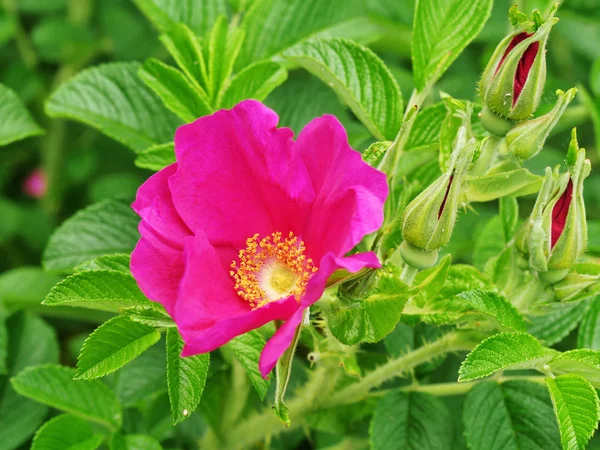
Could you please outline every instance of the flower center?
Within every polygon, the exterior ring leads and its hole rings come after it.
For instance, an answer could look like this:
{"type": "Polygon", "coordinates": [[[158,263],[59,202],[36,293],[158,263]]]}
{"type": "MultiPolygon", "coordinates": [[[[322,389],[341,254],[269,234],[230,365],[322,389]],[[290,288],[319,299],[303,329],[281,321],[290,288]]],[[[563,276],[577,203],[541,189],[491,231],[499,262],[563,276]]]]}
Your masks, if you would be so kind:
{"type": "Polygon", "coordinates": [[[271,301],[279,300],[293,295],[298,301],[305,291],[309,279],[313,272],[318,270],[311,259],[305,256],[306,247],[292,232],[284,239],[281,232],[275,232],[259,240],[258,233],[246,240],[246,248],[239,252],[239,262],[232,261],[230,274],[235,282],[235,288],[239,296],[246,300],[255,308],[262,306],[271,301]]]}

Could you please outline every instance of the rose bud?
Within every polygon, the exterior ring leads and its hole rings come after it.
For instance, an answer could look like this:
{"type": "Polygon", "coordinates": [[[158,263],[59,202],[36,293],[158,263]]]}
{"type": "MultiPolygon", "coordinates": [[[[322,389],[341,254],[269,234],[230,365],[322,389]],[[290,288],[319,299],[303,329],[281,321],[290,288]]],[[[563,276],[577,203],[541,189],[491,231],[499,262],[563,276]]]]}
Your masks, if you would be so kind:
{"type": "Polygon", "coordinates": [[[552,28],[559,20],[553,17],[555,7],[550,13],[547,19],[543,20],[538,10],[533,11],[532,22],[514,6],[510,9],[509,17],[516,30],[500,43],[493,54],[482,76],[480,84],[480,94],[487,108],[495,115],[516,121],[525,120],[537,109],[544,88],[546,76],[546,65],[545,50],[547,39],[552,28]]]}
{"type": "Polygon", "coordinates": [[[561,175],[556,171],[552,173],[548,167],[546,171],[546,177],[530,218],[523,228],[517,240],[517,246],[524,253],[529,255],[529,265],[539,272],[541,278],[550,283],[554,283],[564,278],[583,253],[587,242],[587,228],[585,207],[583,199],[583,182],[591,170],[590,161],[585,158],[585,150],[578,148],[575,129],[573,133],[567,157],[568,172],[561,175]]]}
{"type": "Polygon", "coordinates": [[[403,219],[402,234],[404,241],[400,249],[402,256],[407,263],[416,267],[420,266],[419,262],[406,260],[420,259],[419,252],[433,252],[444,246],[449,242],[456,221],[462,187],[468,168],[472,161],[475,151],[477,141],[473,138],[466,142],[466,128],[462,127],[458,132],[448,170],[409,203],[404,212],[403,219]]]}
{"type": "Polygon", "coordinates": [[[519,160],[524,161],[532,158],[540,152],[548,136],[578,91],[575,87],[565,92],[558,90],[557,93],[558,99],[555,106],[549,113],[534,119],[519,123],[507,133],[506,138],[509,152],[515,155],[519,160]]]}

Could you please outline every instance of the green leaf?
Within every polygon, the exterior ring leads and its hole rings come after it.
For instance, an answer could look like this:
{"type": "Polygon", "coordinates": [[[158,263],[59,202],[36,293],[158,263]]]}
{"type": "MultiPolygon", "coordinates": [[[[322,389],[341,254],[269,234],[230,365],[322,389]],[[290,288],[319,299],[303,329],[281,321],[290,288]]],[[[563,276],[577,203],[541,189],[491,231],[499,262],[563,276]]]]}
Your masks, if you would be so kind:
{"type": "Polygon", "coordinates": [[[254,330],[237,337],[231,340],[228,345],[232,350],[246,371],[261,400],[264,400],[270,384],[270,380],[265,380],[260,373],[258,365],[261,353],[265,344],[265,340],[262,335],[258,330],[254,330]]]}
{"type": "Polygon", "coordinates": [[[415,15],[412,40],[412,56],[415,85],[418,91],[422,91],[427,83],[434,83],[447,69],[481,30],[491,14],[493,0],[475,0],[467,5],[460,0],[417,0],[415,8],[415,15]]]}
{"type": "Polygon", "coordinates": [[[135,306],[145,306],[157,309],[162,308],[159,304],[149,301],[140,290],[133,276],[126,273],[109,270],[98,270],[81,272],[68,277],[52,289],[44,301],[43,305],[54,306],[61,305],[79,307],[107,311],[118,312],[124,308],[135,306]]]}
{"type": "Polygon", "coordinates": [[[542,182],[542,177],[533,174],[526,169],[522,168],[507,172],[473,177],[474,176],[467,176],[466,181],[466,190],[465,194],[466,198],[469,202],[486,202],[503,197],[510,196],[523,196],[539,192],[542,182]]]}
{"type": "Polygon", "coordinates": [[[600,417],[600,403],[596,391],[591,384],[579,375],[563,375],[556,378],[547,378],[546,380],[559,426],[563,450],[574,450],[585,449],[590,438],[597,428],[600,417]]]}
{"type": "Polygon", "coordinates": [[[90,424],[76,417],[68,415],[60,415],[46,422],[37,432],[32,443],[31,450],[95,450],[100,446],[103,440],[102,435],[94,434],[90,424]]]}
{"type": "Polygon", "coordinates": [[[541,368],[554,356],[555,352],[542,346],[534,337],[526,333],[499,333],[483,341],[469,353],[459,369],[458,382],[470,381],[488,376],[500,370],[534,369],[541,368]]]}
{"type": "Polygon", "coordinates": [[[556,356],[553,360],[549,362],[549,367],[552,373],[556,375],[567,374],[575,374],[580,375],[587,379],[594,386],[600,388],[600,351],[585,349],[577,349],[564,352],[556,356]]]}
{"type": "Polygon", "coordinates": [[[255,0],[250,8],[244,16],[240,27],[247,33],[238,62],[238,68],[245,67],[254,62],[271,58],[277,54],[309,38],[320,36],[352,38],[364,32],[361,27],[365,28],[365,21],[356,21],[365,14],[364,2],[360,0],[330,0],[326,2],[319,0],[255,0]]]}
{"type": "Polygon", "coordinates": [[[483,290],[474,290],[458,294],[457,298],[467,303],[473,308],[480,312],[493,317],[503,327],[511,330],[520,331],[525,331],[526,327],[525,321],[518,311],[506,298],[495,292],[483,290]]]}
{"type": "Polygon", "coordinates": [[[119,200],[106,200],[90,206],[78,212],[62,224],[51,237],[42,257],[42,262],[45,270],[60,272],[70,271],[83,262],[108,254],[121,253],[131,253],[139,238],[137,227],[140,219],[127,202],[119,200]]]}
{"type": "Polygon", "coordinates": [[[40,267],[28,267],[24,266],[6,272],[0,275],[0,304],[9,310],[27,308],[25,307],[39,306],[52,287],[62,279],[62,277],[44,272],[40,267]]]}
{"type": "Polygon", "coordinates": [[[410,132],[408,140],[405,146],[405,151],[419,151],[437,149],[439,144],[441,126],[447,115],[446,106],[442,103],[438,103],[422,110],[417,116],[410,132]]]}
{"type": "Polygon", "coordinates": [[[177,117],[165,109],[161,101],[144,83],[139,77],[140,63],[111,63],[92,67],[81,72],[63,84],[50,96],[45,105],[46,113],[53,118],[68,118],[91,126],[136,151],[142,150],[151,146],[173,140],[175,129],[182,123],[177,117]]]}
{"type": "Polygon", "coordinates": [[[89,380],[102,377],[115,371],[134,359],[157,342],[160,338],[160,333],[152,327],[132,321],[125,317],[118,316],[109,320],[92,332],[85,342],[78,358],[75,380],[89,380]]]}
{"type": "Polygon", "coordinates": [[[130,273],[130,255],[124,253],[122,254],[115,254],[102,256],[85,262],[75,268],[75,271],[106,270],[112,270],[126,273],[130,273]]]}
{"type": "Polygon", "coordinates": [[[25,106],[14,91],[5,86],[0,83],[0,146],[5,145],[32,136],[43,134],[43,131],[30,115],[25,106]]]}
{"type": "Polygon", "coordinates": [[[160,444],[154,437],[146,435],[131,435],[123,436],[119,434],[115,434],[109,444],[109,450],[162,450],[162,446],[160,444]]]}
{"type": "Polygon", "coordinates": [[[174,425],[186,419],[198,406],[200,402],[208,373],[210,358],[209,353],[182,358],[180,355],[183,348],[183,342],[176,328],[169,328],[167,331],[167,369],[168,389],[172,415],[174,425]]]}
{"type": "Polygon", "coordinates": [[[515,197],[502,197],[499,202],[501,219],[505,242],[508,243],[513,238],[518,224],[519,216],[519,207],[518,202],[515,197]]]}
{"type": "Polygon", "coordinates": [[[410,449],[435,450],[448,450],[452,449],[453,431],[452,418],[448,409],[440,399],[427,394],[415,392],[392,392],[383,397],[379,402],[373,415],[369,430],[371,450],[410,449]]]}
{"type": "Polygon", "coordinates": [[[166,144],[153,146],[138,153],[134,164],[139,167],[155,171],[161,170],[165,167],[176,162],[173,143],[166,144]]]}
{"type": "Polygon", "coordinates": [[[154,306],[135,306],[133,307],[128,307],[121,311],[129,319],[134,322],[156,328],[163,328],[176,327],[175,323],[165,311],[154,306]]]}
{"type": "Polygon", "coordinates": [[[541,385],[524,381],[510,381],[502,384],[494,382],[484,382],[476,384],[467,394],[464,402],[463,413],[464,433],[469,450],[516,450],[531,449],[560,450],[560,439],[551,404],[547,391],[541,385]]]}
{"type": "Polygon", "coordinates": [[[579,329],[577,346],[580,348],[587,348],[595,350],[600,350],[600,297],[596,297],[592,302],[591,307],[587,312],[583,318],[581,325],[579,329]]]}
{"type": "Polygon", "coordinates": [[[473,251],[473,264],[480,270],[484,270],[488,261],[502,252],[505,247],[505,243],[503,235],[501,219],[500,216],[494,216],[486,222],[476,239],[473,251]]]}
{"type": "Polygon", "coordinates": [[[561,341],[574,329],[575,329],[590,307],[589,302],[583,302],[562,304],[560,303],[553,303],[547,306],[546,314],[540,315],[530,316],[527,331],[533,335],[547,346],[551,346],[561,341]]]}
{"type": "Polygon", "coordinates": [[[203,93],[190,83],[183,73],[177,69],[163,63],[155,59],[149,59],[144,64],[140,70],[139,75],[146,85],[151,89],[159,96],[166,108],[167,108],[186,122],[192,122],[199,117],[211,114],[213,110],[208,104],[203,93]]]}
{"type": "Polygon", "coordinates": [[[14,389],[20,394],[36,401],[61,410],[92,422],[100,424],[111,430],[117,430],[121,424],[121,411],[120,406],[112,391],[100,380],[86,381],[74,381],[75,370],[67,367],[54,365],[43,365],[27,368],[11,379],[11,383],[14,389]]]}
{"type": "Polygon", "coordinates": [[[393,140],[401,126],[403,105],[400,90],[393,76],[383,62],[370,50],[351,41],[340,39],[313,39],[293,48],[283,55],[288,59],[299,64],[332,88],[377,140],[393,140]]]}
{"type": "Polygon", "coordinates": [[[231,108],[241,101],[247,99],[253,99],[263,101],[272,91],[287,80],[287,71],[280,64],[268,61],[251,64],[233,77],[224,92],[220,104],[220,108],[231,108]]]}
{"type": "Polygon", "coordinates": [[[379,341],[392,332],[398,323],[405,304],[409,297],[414,293],[400,278],[396,271],[391,269],[387,270],[383,269],[377,272],[377,277],[366,289],[362,291],[359,299],[353,298],[341,290],[338,293],[338,300],[332,303],[332,309],[328,315],[328,325],[333,335],[341,342],[347,345],[352,345],[362,342],[374,343],[379,341]]]}
{"type": "Polygon", "coordinates": [[[177,23],[182,23],[186,25],[198,35],[204,35],[207,31],[211,29],[214,23],[219,16],[227,13],[227,0],[133,0],[137,6],[156,27],[162,32],[169,32],[177,23]]]}

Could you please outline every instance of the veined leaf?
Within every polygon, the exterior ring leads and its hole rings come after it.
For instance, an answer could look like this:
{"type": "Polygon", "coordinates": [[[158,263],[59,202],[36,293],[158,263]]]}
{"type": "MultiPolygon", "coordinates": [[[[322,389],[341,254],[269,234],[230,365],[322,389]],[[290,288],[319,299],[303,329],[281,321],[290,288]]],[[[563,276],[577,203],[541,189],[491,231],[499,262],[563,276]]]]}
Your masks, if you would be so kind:
{"type": "Polygon", "coordinates": [[[382,61],[371,51],[351,41],[340,39],[312,39],[284,53],[286,58],[301,65],[331,87],[373,135],[378,140],[393,140],[401,126],[403,105],[400,90],[393,76],[382,61]]]}
{"type": "Polygon", "coordinates": [[[369,430],[371,449],[376,450],[409,449],[408,448],[448,450],[452,449],[453,431],[452,419],[446,405],[439,399],[427,394],[415,392],[406,393],[402,392],[392,392],[383,397],[379,402],[373,415],[369,430]]]}
{"type": "Polygon", "coordinates": [[[78,358],[76,379],[89,380],[102,377],[120,368],[137,357],[160,339],[160,333],[152,327],[131,321],[126,317],[118,316],[109,320],[92,332],[85,342],[78,358]]]}
{"type": "Polygon", "coordinates": [[[525,321],[516,308],[505,298],[499,294],[492,291],[480,290],[474,290],[458,294],[456,297],[467,303],[473,308],[485,314],[493,317],[502,326],[509,329],[517,331],[525,331],[526,325],[525,321]]]}
{"type": "Polygon", "coordinates": [[[489,175],[479,176],[474,177],[469,175],[466,179],[466,190],[465,195],[467,200],[471,202],[487,202],[499,198],[507,196],[522,196],[536,193],[540,189],[542,181],[542,177],[533,174],[526,169],[522,168],[507,172],[489,175]]]}
{"type": "Polygon", "coordinates": [[[171,164],[176,162],[173,143],[169,143],[151,147],[140,152],[137,156],[135,162],[136,166],[154,171],[158,171],[171,164]]]}
{"type": "MultiPolygon", "coordinates": [[[[578,325],[590,307],[589,301],[574,303],[553,303],[549,305],[547,313],[542,315],[530,316],[527,331],[538,339],[547,346],[552,346],[563,339],[578,325]]],[[[580,335],[583,325],[580,329],[580,335]]]]}
{"type": "Polygon", "coordinates": [[[121,253],[123,254],[119,254],[105,255],[85,262],[75,268],[76,272],[82,271],[99,270],[112,270],[126,273],[130,273],[130,254],[121,253]]]}
{"type": "Polygon", "coordinates": [[[558,429],[553,417],[552,405],[549,396],[543,386],[531,382],[521,381],[510,381],[502,384],[494,382],[485,382],[479,383],[468,392],[465,399],[463,410],[463,421],[466,441],[470,450],[514,450],[531,449],[560,450],[560,441],[558,429]]]}
{"type": "Polygon", "coordinates": [[[475,0],[467,4],[459,0],[417,0],[416,6],[412,40],[412,55],[415,85],[418,91],[422,91],[426,84],[435,82],[448,68],[452,63],[481,30],[491,14],[493,0],[475,0]]]}
{"type": "Polygon", "coordinates": [[[231,340],[228,345],[233,351],[246,371],[261,400],[264,400],[270,384],[270,380],[265,380],[260,373],[258,365],[261,353],[265,344],[265,340],[260,332],[256,330],[252,330],[231,340]]]}
{"type": "Polygon", "coordinates": [[[458,382],[470,381],[488,376],[500,370],[534,369],[540,368],[554,357],[555,351],[545,348],[532,336],[526,333],[499,333],[483,341],[469,353],[459,369],[458,382]]]}
{"type": "Polygon", "coordinates": [[[141,291],[132,275],[121,272],[108,270],[79,272],[67,278],[53,288],[44,301],[43,305],[54,306],[70,306],[117,312],[124,308],[135,306],[146,306],[160,310],[160,305],[147,299],[141,291]]]}
{"type": "Polygon", "coordinates": [[[241,101],[247,99],[254,99],[262,101],[276,88],[284,82],[287,78],[287,71],[279,64],[274,62],[266,61],[253,64],[247,67],[234,76],[225,90],[219,104],[221,108],[231,108],[241,101]]]}
{"type": "Polygon", "coordinates": [[[105,200],[80,211],[64,222],[52,235],[44,252],[42,259],[43,266],[46,270],[58,272],[72,271],[79,264],[107,254],[116,253],[130,253],[139,239],[137,228],[140,219],[133,211],[128,203],[120,200],[105,200]]]}
{"type": "Polygon", "coordinates": [[[119,429],[121,422],[121,409],[112,391],[101,380],[85,381],[74,381],[75,369],[56,365],[43,365],[41,366],[29,367],[10,380],[14,389],[20,394],[41,403],[72,414],[89,421],[101,424],[111,430],[119,429]]]}
{"type": "Polygon", "coordinates": [[[502,197],[499,202],[500,208],[500,216],[502,220],[502,225],[505,242],[508,243],[514,235],[516,230],[519,218],[519,207],[517,199],[514,197],[502,197]]]}
{"type": "Polygon", "coordinates": [[[5,145],[32,136],[43,134],[44,131],[40,128],[31,116],[24,105],[15,92],[0,83],[0,146],[5,145]]]}
{"type": "Polygon", "coordinates": [[[422,110],[417,116],[410,132],[408,140],[405,146],[405,151],[413,151],[437,149],[439,143],[441,126],[447,115],[446,106],[442,103],[438,103],[422,110]]]}
{"type": "Polygon", "coordinates": [[[600,350],[600,297],[596,297],[592,302],[591,308],[587,312],[583,318],[583,320],[579,329],[578,338],[578,348],[587,348],[595,350],[600,350]]]}
{"type": "Polygon", "coordinates": [[[123,309],[125,310],[120,311],[132,321],[151,327],[160,328],[168,328],[177,326],[164,309],[153,306],[134,306],[123,309]]]}
{"type": "Polygon", "coordinates": [[[592,385],[579,375],[563,375],[556,378],[547,378],[546,380],[559,426],[563,450],[574,450],[585,449],[590,438],[597,428],[600,417],[600,403],[596,391],[592,385]]]}
{"type": "Polygon", "coordinates": [[[585,349],[577,349],[575,350],[567,351],[556,356],[549,364],[550,369],[555,375],[568,374],[577,374],[583,376],[594,386],[600,388],[600,351],[585,349]]]}
{"type": "Polygon", "coordinates": [[[46,422],[37,432],[32,443],[31,450],[95,450],[100,446],[103,440],[102,435],[94,433],[90,424],[76,417],[68,415],[60,415],[46,422]]]}
{"type": "Polygon", "coordinates": [[[151,146],[172,140],[176,128],[181,124],[180,120],[165,108],[160,100],[143,82],[138,75],[140,63],[113,63],[97,66],[83,71],[59,87],[48,99],[45,106],[47,114],[51,117],[67,118],[87,124],[136,151],[142,150],[151,146]]]}
{"type": "Polygon", "coordinates": [[[209,353],[182,358],[180,355],[183,348],[183,342],[176,328],[169,328],[167,331],[167,371],[168,389],[172,415],[174,425],[186,419],[198,406],[200,402],[208,373],[210,358],[209,353]]]}
{"type": "Polygon", "coordinates": [[[169,32],[177,23],[182,23],[186,25],[198,35],[201,36],[211,29],[214,23],[219,16],[227,13],[227,0],[133,0],[138,7],[155,26],[162,32],[169,32]]]}

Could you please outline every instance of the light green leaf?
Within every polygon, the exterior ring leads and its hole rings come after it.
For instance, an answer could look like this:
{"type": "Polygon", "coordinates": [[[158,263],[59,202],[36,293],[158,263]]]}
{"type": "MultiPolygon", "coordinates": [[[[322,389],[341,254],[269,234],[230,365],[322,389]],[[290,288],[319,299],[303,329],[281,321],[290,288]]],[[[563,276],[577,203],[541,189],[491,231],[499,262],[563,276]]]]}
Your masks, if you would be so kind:
{"type": "Polygon", "coordinates": [[[28,267],[24,266],[6,272],[0,275],[0,304],[9,310],[26,308],[27,307],[39,306],[52,287],[62,279],[62,277],[44,272],[40,267],[28,267]]]}
{"type": "Polygon", "coordinates": [[[183,342],[176,328],[169,328],[167,331],[167,369],[168,389],[172,415],[174,425],[186,419],[198,406],[200,402],[208,373],[210,358],[209,353],[182,358],[180,355],[183,348],[183,342]]]}
{"type": "Polygon", "coordinates": [[[600,297],[596,297],[592,302],[591,306],[583,318],[581,325],[579,329],[577,346],[580,348],[587,348],[595,350],[600,350],[600,297]]]}
{"type": "Polygon", "coordinates": [[[263,101],[270,93],[287,79],[287,71],[279,64],[274,62],[266,61],[253,64],[245,68],[233,77],[224,92],[220,104],[220,108],[231,108],[241,101],[247,99],[253,99],[263,101]]]}
{"type": "Polygon", "coordinates": [[[526,327],[525,321],[516,308],[505,298],[496,292],[483,290],[474,290],[461,293],[455,297],[467,303],[476,310],[492,317],[503,327],[511,330],[520,331],[525,331],[526,327]]]}
{"type": "Polygon", "coordinates": [[[102,256],[85,262],[75,268],[76,272],[82,271],[99,270],[112,270],[126,273],[130,273],[130,254],[123,253],[121,254],[115,254],[102,256]]]}
{"type": "Polygon", "coordinates": [[[133,0],[137,6],[156,27],[162,32],[168,32],[178,23],[182,23],[186,25],[198,35],[204,35],[207,31],[211,29],[214,23],[219,16],[227,13],[227,0],[133,0]]]}
{"type": "Polygon", "coordinates": [[[400,90],[393,76],[383,62],[370,50],[351,41],[342,39],[312,39],[284,53],[285,58],[301,65],[331,87],[377,140],[393,140],[401,126],[403,105],[400,90]]]}
{"type": "Polygon", "coordinates": [[[554,357],[555,352],[542,346],[534,337],[526,333],[499,333],[483,341],[469,353],[459,369],[458,382],[470,381],[488,376],[500,370],[535,369],[541,368],[554,357]]]}
{"type": "Polygon", "coordinates": [[[165,106],[184,121],[189,123],[202,116],[208,115],[213,112],[206,99],[204,93],[200,91],[191,83],[188,80],[182,72],[155,59],[149,59],[144,64],[140,70],[139,75],[146,85],[156,93],[160,98],[165,106]]]}
{"type": "Polygon", "coordinates": [[[102,377],[115,371],[134,359],[157,342],[160,338],[160,333],[153,328],[130,320],[126,317],[118,316],[109,320],[92,332],[85,342],[78,358],[75,380],[89,380],[102,377]]]}
{"type": "Polygon", "coordinates": [[[434,83],[443,74],[481,30],[490,15],[494,0],[474,0],[467,5],[460,0],[417,0],[415,11],[414,27],[412,39],[412,56],[415,85],[418,91],[422,91],[427,83],[434,83]]]}
{"type": "Polygon", "coordinates": [[[569,374],[577,374],[582,376],[588,380],[594,386],[600,388],[600,351],[585,349],[577,349],[564,352],[556,356],[549,364],[550,369],[554,375],[569,374]]]}
{"type": "Polygon", "coordinates": [[[451,450],[454,430],[450,413],[444,403],[439,399],[430,395],[416,392],[392,392],[383,397],[379,402],[373,415],[369,430],[371,450],[409,449],[432,450],[451,450]]]}
{"type": "Polygon", "coordinates": [[[103,425],[111,430],[117,430],[121,424],[121,411],[120,406],[112,391],[100,380],[86,381],[74,381],[75,369],[56,365],[43,365],[27,368],[11,379],[11,383],[14,389],[20,394],[36,401],[72,414],[86,420],[103,425]]]}
{"type": "Polygon", "coordinates": [[[466,179],[466,188],[465,197],[470,202],[487,202],[499,198],[507,196],[522,196],[537,193],[541,187],[542,181],[542,177],[533,174],[526,169],[522,168],[507,172],[473,177],[469,175],[466,179]]]}
{"type": "Polygon", "coordinates": [[[43,131],[30,115],[25,106],[14,91],[5,86],[0,83],[0,146],[5,145],[32,136],[43,134],[43,131]]]}
{"type": "Polygon", "coordinates": [[[546,380],[559,426],[563,450],[576,450],[585,449],[590,438],[597,428],[600,417],[600,403],[596,391],[591,384],[579,375],[563,375],[556,378],[547,378],[546,380]]]}
{"type": "Polygon", "coordinates": [[[160,328],[165,328],[176,327],[175,323],[164,309],[153,306],[134,306],[123,309],[121,313],[127,316],[131,321],[151,327],[160,328]]]}
{"type": "Polygon", "coordinates": [[[140,219],[133,211],[127,202],[118,200],[106,200],[81,210],[63,223],[52,235],[41,259],[45,270],[60,272],[70,271],[83,262],[108,254],[121,253],[130,253],[139,239],[139,234],[137,227],[140,219]]]}
{"type": "Polygon", "coordinates": [[[181,124],[180,120],[166,109],[160,100],[143,82],[138,75],[140,64],[132,62],[103,64],[84,70],[58,88],[48,99],[45,106],[47,114],[51,117],[67,118],[87,124],[136,151],[142,150],[156,144],[167,142],[172,140],[176,128],[181,124]]]}
{"type": "Polygon", "coordinates": [[[238,62],[237,67],[242,68],[247,66],[254,62],[271,58],[277,54],[309,38],[319,36],[352,38],[364,32],[365,22],[356,22],[356,19],[365,14],[364,2],[360,0],[330,0],[326,2],[319,0],[256,0],[244,16],[240,27],[247,33],[238,62]],[[346,28],[347,24],[353,24],[346,28]]]}
{"type": "Polygon", "coordinates": [[[137,156],[135,162],[136,166],[154,171],[158,171],[171,164],[176,162],[173,143],[169,143],[150,147],[140,152],[137,156]]]}
{"type": "Polygon", "coordinates": [[[261,400],[264,400],[270,384],[270,380],[265,380],[260,373],[258,365],[261,353],[265,344],[265,340],[259,331],[254,330],[237,337],[231,340],[228,345],[233,351],[246,371],[261,400]]]}
{"type": "Polygon", "coordinates": [[[68,415],[60,415],[46,422],[37,432],[32,443],[31,450],[95,450],[100,446],[103,440],[102,435],[94,433],[90,424],[76,417],[68,415]]]}
{"type": "Polygon", "coordinates": [[[154,437],[147,435],[127,435],[125,436],[115,435],[115,438],[112,439],[109,445],[109,450],[162,450],[162,446],[160,444],[154,437]]]}
{"type": "Polygon", "coordinates": [[[156,309],[161,309],[160,305],[147,299],[141,291],[132,275],[121,272],[109,270],[98,270],[81,272],[68,277],[52,289],[44,301],[44,305],[53,306],[57,305],[79,307],[107,311],[118,312],[124,308],[135,306],[145,306],[156,309]]]}
{"type": "Polygon", "coordinates": [[[470,450],[518,450],[529,449],[560,450],[560,441],[558,428],[555,421],[551,402],[547,392],[542,385],[524,381],[510,381],[501,384],[494,382],[483,382],[476,385],[467,393],[463,408],[463,422],[466,441],[470,450]]]}
{"type": "Polygon", "coordinates": [[[538,339],[547,346],[551,346],[561,341],[578,325],[590,307],[589,301],[574,303],[553,303],[549,305],[542,315],[530,316],[527,331],[538,339]]]}
{"type": "Polygon", "coordinates": [[[438,103],[422,110],[417,116],[410,132],[408,140],[405,146],[405,151],[415,151],[437,149],[439,144],[441,126],[447,115],[446,106],[442,103],[438,103]]]}
{"type": "Polygon", "coordinates": [[[500,210],[500,216],[502,220],[502,225],[505,242],[508,243],[514,235],[516,230],[519,218],[519,207],[517,198],[508,196],[500,198],[499,202],[500,210]]]}

